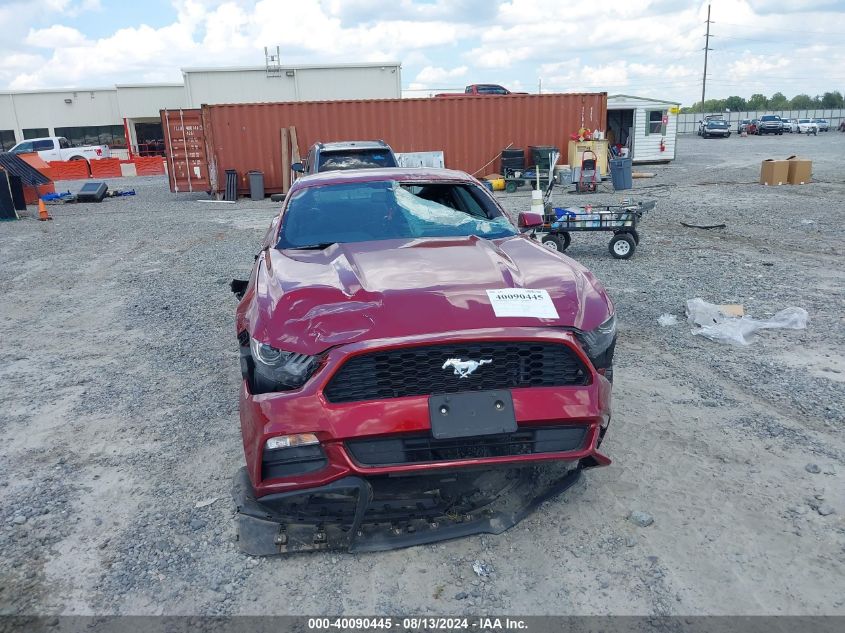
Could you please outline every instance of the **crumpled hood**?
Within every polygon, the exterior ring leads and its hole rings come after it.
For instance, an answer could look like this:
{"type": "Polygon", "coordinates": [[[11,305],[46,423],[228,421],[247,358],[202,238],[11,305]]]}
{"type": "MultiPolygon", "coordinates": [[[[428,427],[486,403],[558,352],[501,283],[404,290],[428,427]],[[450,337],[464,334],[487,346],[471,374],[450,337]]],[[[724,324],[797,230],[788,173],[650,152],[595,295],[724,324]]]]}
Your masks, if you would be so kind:
{"type": "Polygon", "coordinates": [[[244,314],[245,324],[254,337],[273,346],[300,353],[318,354],[333,346],[367,339],[404,337],[443,332],[509,327],[572,327],[583,330],[593,329],[605,320],[614,309],[602,286],[585,267],[566,257],[550,251],[524,236],[493,241],[473,237],[391,240],[333,245],[321,251],[264,250],[254,283],[255,296],[244,314]],[[511,289],[546,289],[560,318],[496,317],[486,290],[511,289]]]}

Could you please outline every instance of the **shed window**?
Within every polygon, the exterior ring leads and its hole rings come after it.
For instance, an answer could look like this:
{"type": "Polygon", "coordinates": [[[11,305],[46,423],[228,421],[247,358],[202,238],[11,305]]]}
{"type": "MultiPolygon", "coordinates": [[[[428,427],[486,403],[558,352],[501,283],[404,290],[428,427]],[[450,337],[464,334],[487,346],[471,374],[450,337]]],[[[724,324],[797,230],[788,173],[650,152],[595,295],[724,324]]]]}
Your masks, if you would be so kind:
{"type": "Polygon", "coordinates": [[[13,130],[0,130],[0,151],[7,151],[16,144],[15,134],[13,130]]]}
{"type": "Polygon", "coordinates": [[[648,116],[646,131],[646,135],[666,135],[666,126],[663,122],[664,117],[668,116],[668,111],[664,110],[651,110],[647,112],[648,116]]]}

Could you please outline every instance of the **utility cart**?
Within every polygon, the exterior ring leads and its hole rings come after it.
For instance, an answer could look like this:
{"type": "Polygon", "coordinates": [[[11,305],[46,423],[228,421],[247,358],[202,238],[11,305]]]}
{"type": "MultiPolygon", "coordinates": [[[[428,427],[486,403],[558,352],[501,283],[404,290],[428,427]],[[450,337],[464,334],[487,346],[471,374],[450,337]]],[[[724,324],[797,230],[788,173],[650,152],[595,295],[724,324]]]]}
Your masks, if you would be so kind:
{"type": "Polygon", "coordinates": [[[601,231],[612,232],[613,236],[609,243],[609,252],[616,259],[628,259],[633,255],[639,242],[637,227],[645,212],[654,208],[655,201],[634,202],[603,206],[597,205],[573,208],[552,208],[550,204],[546,204],[543,225],[535,229],[535,233],[545,233],[541,239],[542,244],[551,250],[562,252],[570,245],[572,232],[588,232],[601,231]]]}
{"type": "MultiPolygon", "coordinates": [[[[505,189],[508,193],[512,193],[516,192],[518,188],[526,184],[534,188],[537,178],[537,172],[536,168],[520,169],[514,169],[506,168],[504,171],[505,189]]],[[[553,176],[553,170],[540,169],[539,172],[541,186],[547,185],[549,181],[553,176]]]]}

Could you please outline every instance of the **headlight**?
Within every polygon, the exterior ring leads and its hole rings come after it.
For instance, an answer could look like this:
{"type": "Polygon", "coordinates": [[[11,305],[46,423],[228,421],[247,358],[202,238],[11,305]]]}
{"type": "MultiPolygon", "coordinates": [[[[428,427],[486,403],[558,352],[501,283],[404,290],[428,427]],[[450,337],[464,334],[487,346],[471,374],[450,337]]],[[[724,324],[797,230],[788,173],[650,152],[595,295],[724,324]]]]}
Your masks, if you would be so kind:
{"type": "Polygon", "coordinates": [[[592,331],[586,332],[581,332],[578,336],[586,353],[596,369],[611,369],[617,332],[615,315],[612,315],[604,322],[592,331]]]}
{"type": "Polygon", "coordinates": [[[303,386],[313,374],[319,363],[318,357],[281,350],[250,337],[249,348],[249,356],[252,363],[246,363],[245,372],[250,383],[252,393],[261,393],[292,390],[303,386]]]}

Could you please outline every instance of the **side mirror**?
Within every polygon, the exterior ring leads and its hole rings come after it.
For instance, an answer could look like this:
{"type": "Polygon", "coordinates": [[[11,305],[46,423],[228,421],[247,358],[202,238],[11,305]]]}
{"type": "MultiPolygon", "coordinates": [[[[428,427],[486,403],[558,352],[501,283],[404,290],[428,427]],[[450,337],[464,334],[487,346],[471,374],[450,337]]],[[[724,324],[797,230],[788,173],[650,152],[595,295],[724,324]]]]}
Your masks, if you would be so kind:
{"type": "Polygon", "coordinates": [[[537,228],[543,225],[543,216],[537,213],[525,212],[521,212],[518,216],[517,224],[519,229],[528,229],[537,228]]]}
{"type": "Polygon", "coordinates": [[[306,171],[302,162],[296,162],[291,165],[292,170],[298,173],[303,173],[306,171]]]}

